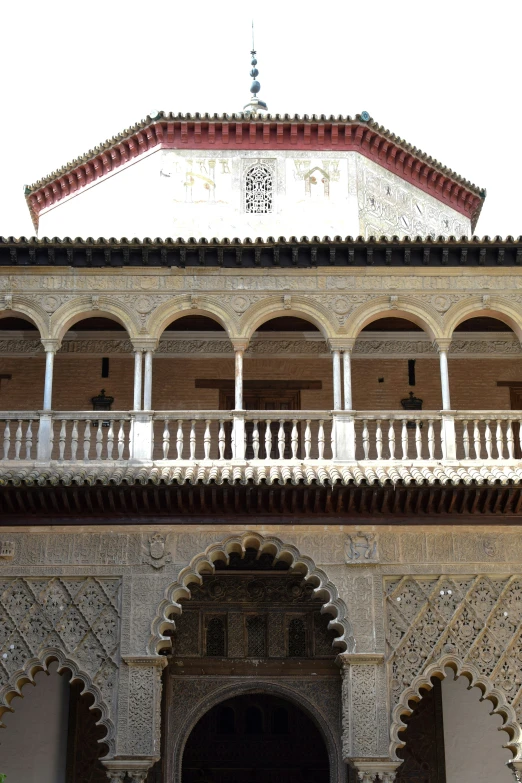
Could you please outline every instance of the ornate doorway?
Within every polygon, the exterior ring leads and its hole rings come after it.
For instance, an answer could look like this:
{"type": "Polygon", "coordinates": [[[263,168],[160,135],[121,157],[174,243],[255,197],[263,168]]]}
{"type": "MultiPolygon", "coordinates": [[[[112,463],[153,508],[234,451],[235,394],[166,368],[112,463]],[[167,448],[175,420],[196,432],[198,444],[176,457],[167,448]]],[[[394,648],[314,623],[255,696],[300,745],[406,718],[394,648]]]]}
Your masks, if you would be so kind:
{"type": "Polygon", "coordinates": [[[318,729],[309,717],[294,704],[272,695],[250,694],[229,699],[211,709],[200,719],[190,735],[183,754],[182,783],[329,783],[329,763],[325,743],[318,729]]]}

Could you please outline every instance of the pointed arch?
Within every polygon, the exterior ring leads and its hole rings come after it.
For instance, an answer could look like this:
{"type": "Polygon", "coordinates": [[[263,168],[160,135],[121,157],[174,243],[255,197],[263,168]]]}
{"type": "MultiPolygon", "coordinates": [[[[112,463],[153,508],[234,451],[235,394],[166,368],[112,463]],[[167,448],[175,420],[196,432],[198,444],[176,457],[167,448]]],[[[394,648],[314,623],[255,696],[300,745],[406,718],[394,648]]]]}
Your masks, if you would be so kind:
{"type": "MultiPolygon", "coordinates": [[[[105,727],[106,735],[100,741],[109,748],[106,758],[115,754],[115,728],[111,718],[109,708],[105,701],[99,688],[87,673],[80,669],[77,663],[68,657],[63,651],[56,647],[47,647],[41,651],[39,656],[28,659],[24,667],[13,672],[6,683],[0,690],[0,718],[5,711],[14,712],[12,702],[17,697],[22,697],[22,690],[25,685],[30,683],[37,687],[34,676],[40,671],[48,672],[49,665],[55,661],[58,663],[58,673],[68,670],[72,673],[70,682],[79,681],[84,685],[82,693],[89,693],[93,698],[93,703],[89,709],[99,711],[100,717],[96,724],[105,727]]],[[[4,724],[0,721],[0,727],[5,728],[4,724]]]]}
{"type": "Polygon", "coordinates": [[[398,702],[392,712],[391,718],[390,735],[391,740],[390,749],[391,757],[397,759],[397,750],[405,745],[399,734],[407,727],[401,717],[410,715],[414,711],[409,702],[418,702],[422,697],[421,690],[432,690],[432,678],[445,679],[447,675],[445,669],[451,669],[456,677],[465,676],[470,683],[469,687],[478,687],[482,694],[481,701],[487,699],[492,703],[493,707],[491,714],[497,714],[502,717],[503,723],[499,728],[508,734],[509,740],[505,745],[513,754],[515,760],[522,759],[522,731],[517,721],[514,709],[508,702],[504,693],[499,689],[495,688],[490,680],[486,677],[470,662],[464,662],[457,656],[453,654],[446,654],[425,668],[402,693],[398,702]]]}
{"type": "Polygon", "coordinates": [[[494,297],[488,298],[486,305],[482,296],[471,296],[453,305],[447,312],[445,316],[444,335],[451,339],[457,326],[467,319],[475,317],[484,317],[495,318],[505,323],[514,331],[518,338],[522,343],[522,312],[511,303],[500,297],[494,297]]]}
{"type": "Polygon", "coordinates": [[[93,301],[91,296],[85,295],[63,304],[52,316],[50,320],[50,336],[60,341],[66,333],[74,324],[83,319],[95,317],[106,317],[119,323],[125,328],[130,339],[137,338],[140,334],[140,325],[137,320],[135,312],[132,307],[108,296],[100,295],[96,303],[97,307],[93,308],[93,301]]]}
{"type": "Polygon", "coordinates": [[[444,335],[439,315],[433,308],[398,297],[396,302],[390,304],[390,297],[381,296],[374,299],[369,303],[364,303],[352,312],[345,325],[344,330],[348,338],[357,338],[362,330],[364,328],[379,318],[389,317],[403,318],[414,323],[426,332],[432,340],[436,340],[444,335]]]}
{"type": "Polygon", "coordinates": [[[159,306],[150,317],[148,325],[148,331],[151,337],[159,339],[164,331],[171,323],[184,316],[204,316],[210,318],[220,324],[225,330],[230,338],[239,337],[237,318],[232,310],[227,308],[210,297],[197,295],[196,300],[184,298],[171,299],[159,306]]]}
{"type": "Polygon", "coordinates": [[[310,557],[302,555],[294,545],[285,545],[278,537],[266,536],[253,532],[245,532],[244,534],[229,536],[219,543],[211,544],[204,551],[194,556],[189,565],[180,572],[178,580],[167,588],[152,624],[152,634],[148,644],[150,654],[158,653],[170,645],[170,638],[163,635],[166,630],[175,628],[175,623],[171,616],[182,613],[181,599],[190,597],[190,585],[193,583],[202,584],[202,574],[215,571],[215,562],[219,560],[229,561],[230,554],[237,553],[243,556],[247,548],[254,548],[261,554],[266,553],[272,555],[275,561],[282,560],[288,563],[293,572],[301,572],[306,580],[314,584],[316,596],[324,601],[321,612],[333,615],[328,627],[336,631],[339,635],[333,643],[339,652],[354,652],[355,642],[346,604],[339,596],[337,589],[323,570],[319,569],[310,557]]]}
{"type": "Polygon", "coordinates": [[[292,295],[290,301],[285,304],[280,296],[268,297],[248,308],[243,315],[241,321],[241,335],[250,339],[255,331],[265,322],[275,318],[291,316],[301,318],[310,322],[317,327],[326,339],[338,337],[338,326],[332,317],[331,310],[318,302],[306,297],[292,295]]]}

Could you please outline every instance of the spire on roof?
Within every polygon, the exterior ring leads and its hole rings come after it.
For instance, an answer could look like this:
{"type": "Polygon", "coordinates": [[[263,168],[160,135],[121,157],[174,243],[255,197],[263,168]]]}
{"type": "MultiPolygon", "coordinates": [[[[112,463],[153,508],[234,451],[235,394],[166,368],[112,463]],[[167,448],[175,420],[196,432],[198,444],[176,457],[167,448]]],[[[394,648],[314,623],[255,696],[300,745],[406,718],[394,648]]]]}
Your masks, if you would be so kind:
{"type": "Polygon", "coordinates": [[[257,66],[256,52],[254,42],[254,24],[252,20],[252,37],[251,64],[252,68],[250,74],[253,80],[251,84],[250,91],[252,94],[250,101],[244,107],[244,111],[255,116],[259,113],[267,111],[267,104],[259,100],[257,96],[261,88],[260,82],[256,79],[259,73],[257,66]]]}

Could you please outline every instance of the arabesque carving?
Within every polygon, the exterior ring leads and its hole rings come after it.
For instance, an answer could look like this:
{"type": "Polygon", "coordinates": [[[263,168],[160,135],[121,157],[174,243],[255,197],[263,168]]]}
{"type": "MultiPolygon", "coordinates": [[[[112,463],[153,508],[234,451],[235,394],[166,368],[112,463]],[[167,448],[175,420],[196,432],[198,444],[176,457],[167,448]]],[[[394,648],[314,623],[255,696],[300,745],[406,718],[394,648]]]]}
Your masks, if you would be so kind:
{"type": "Polygon", "coordinates": [[[522,576],[503,577],[480,575],[474,576],[405,577],[389,581],[387,587],[387,635],[389,682],[392,712],[391,740],[393,753],[402,743],[399,733],[404,725],[400,716],[410,713],[409,700],[418,700],[421,688],[431,688],[430,677],[445,677],[445,667],[451,667],[456,675],[464,675],[482,691],[482,697],[492,701],[495,712],[501,715],[504,722],[502,727],[509,735],[508,746],[518,759],[522,754],[522,672],[520,651],[522,646],[522,576]]]}
{"type": "Polygon", "coordinates": [[[113,717],[118,679],[120,626],[118,610],[120,579],[94,578],[5,578],[0,581],[0,714],[13,708],[10,704],[13,694],[21,695],[21,688],[27,681],[34,682],[34,674],[48,666],[51,661],[57,660],[61,670],[70,669],[73,679],[80,679],[94,698],[94,705],[102,714],[100,722],[107,730],[107,736],[104,740],[112,753],[114,746],[113,717]]]}

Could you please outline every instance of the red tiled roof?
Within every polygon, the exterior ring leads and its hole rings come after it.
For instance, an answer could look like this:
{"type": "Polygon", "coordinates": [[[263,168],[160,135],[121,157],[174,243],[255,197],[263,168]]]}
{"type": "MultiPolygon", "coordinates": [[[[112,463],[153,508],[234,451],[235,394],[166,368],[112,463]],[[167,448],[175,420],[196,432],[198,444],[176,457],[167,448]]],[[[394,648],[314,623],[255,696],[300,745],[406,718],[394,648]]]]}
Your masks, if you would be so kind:
{"type": "Polygon", "coordinates": [[[26,187],[25,195],[34,225],[37,230],[41,211],[155,147],[167,149],[288,149],[357,151],[468,217],[474,230],[486,192],[370,119],[316,115],[268,115],[254,118],[247,114],[215,115],[202,114],[186,115],[158,112],[157,116],[150,116],[31,185],[26,187]]]}

